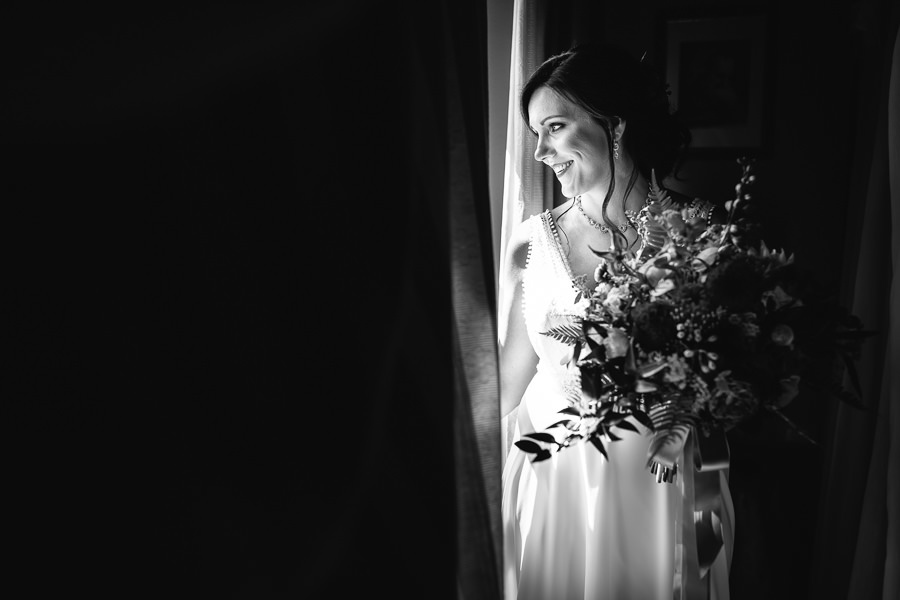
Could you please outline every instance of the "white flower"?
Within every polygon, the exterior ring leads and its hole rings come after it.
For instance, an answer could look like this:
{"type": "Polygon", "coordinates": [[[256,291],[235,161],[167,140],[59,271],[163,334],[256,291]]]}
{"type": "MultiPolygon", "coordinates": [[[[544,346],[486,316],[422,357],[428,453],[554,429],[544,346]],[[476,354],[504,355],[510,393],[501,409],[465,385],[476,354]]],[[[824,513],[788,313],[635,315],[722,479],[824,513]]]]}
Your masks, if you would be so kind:
{"type": "Polygon", "coordinates": [[[628,338],[625,332],[618,328],[609,328],[607,337],[602,341],[608,358],[615,358],[625,356],[628,352],[630,345],[628,338]]]}
{"type": "Polygon", "coordinates": [[[580,314],[586,314],[589,309],[591,305],[591,301],[589,297],[582,295],[579,301],[574,305],[574,309],[580,314]]]}
{"type": "Polygon", "coordinates": [[[686,365],[682,357],[676,354],[672,354],[667,357],[667,364],[668,368],[663,377],[664,381],[677,384],[679,388],[684,388],[687,371],[686,365]]]}
{"type": "Polygon", "coordinates": [[[622,285],[611,288],[607,294],[603,304],[612,314],[615,317],[624,315],[623,306],[630,298],[631,292],[627,285],[622,285]]]}
{"type": "Polygon", "coordinates": [[[598,284],[591,296],[594,301],[598,301],[602,303],[606,298],[609,292],[612,288],[611,284],[607,282],[603,281],[598,284]]]}

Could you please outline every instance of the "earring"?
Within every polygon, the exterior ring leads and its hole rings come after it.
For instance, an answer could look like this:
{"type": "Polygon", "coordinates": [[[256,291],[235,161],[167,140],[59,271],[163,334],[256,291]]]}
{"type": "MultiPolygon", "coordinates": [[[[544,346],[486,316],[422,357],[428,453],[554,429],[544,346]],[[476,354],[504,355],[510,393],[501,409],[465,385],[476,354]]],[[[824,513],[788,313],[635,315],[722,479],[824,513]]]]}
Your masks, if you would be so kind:
{"type": "Polygon", "coordinates": [[[618,140],[615,140],[613,146],[613,151],[614,159],[618,160],[620,158],[618,150],[619,148],[619,144],[618,140]]]}

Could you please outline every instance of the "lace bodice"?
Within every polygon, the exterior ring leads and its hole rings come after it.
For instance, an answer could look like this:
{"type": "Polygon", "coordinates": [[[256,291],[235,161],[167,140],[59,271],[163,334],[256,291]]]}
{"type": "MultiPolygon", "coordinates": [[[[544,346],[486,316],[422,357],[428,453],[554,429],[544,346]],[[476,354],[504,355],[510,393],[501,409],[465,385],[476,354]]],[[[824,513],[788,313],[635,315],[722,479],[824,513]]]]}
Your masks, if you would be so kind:
{"type": "Polygon", "coordinates": [[[542,334],[552,327],[568,321],[571,316],[582,314],[582,304],[588,302],[583,299],[576,303],[579,292],[586,293],[588,288],[574,278],[561,244],[556,226],[551,214],[549,210],[528,219],[531,234],[527,264],[523,279],[523,309],[528,336],[540,360],[539,369],[550,368],[564,371],[566,366],[559,364],[571,351],[571,347],[542,334]]]}

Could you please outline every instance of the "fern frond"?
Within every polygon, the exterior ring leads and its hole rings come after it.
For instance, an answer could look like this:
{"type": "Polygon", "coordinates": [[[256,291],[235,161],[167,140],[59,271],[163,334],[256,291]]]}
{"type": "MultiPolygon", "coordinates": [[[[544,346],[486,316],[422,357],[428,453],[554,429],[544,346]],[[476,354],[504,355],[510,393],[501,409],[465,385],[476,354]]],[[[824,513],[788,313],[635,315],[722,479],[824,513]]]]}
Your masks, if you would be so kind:
{"type": "Polygon", "coordinates": [[[575,345],[577,342],[586,340],[580,322],[576,324],[566,324],[555,326],[546,331],[540,333],[568,345],[575,345]]]}

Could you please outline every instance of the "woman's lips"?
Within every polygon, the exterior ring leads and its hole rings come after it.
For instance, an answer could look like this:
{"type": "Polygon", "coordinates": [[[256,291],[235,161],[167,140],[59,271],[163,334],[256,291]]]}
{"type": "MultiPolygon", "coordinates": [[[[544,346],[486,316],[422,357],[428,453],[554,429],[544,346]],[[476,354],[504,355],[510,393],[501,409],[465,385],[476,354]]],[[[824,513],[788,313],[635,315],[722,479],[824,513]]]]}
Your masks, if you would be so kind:
{"type": "Polygon", "coordinates": [[[557,164],[552,167],[555,173],[558,178],[562,176],[570,167],[573,163],[573,161],[566,161],[568,162],[557,164]]]}

